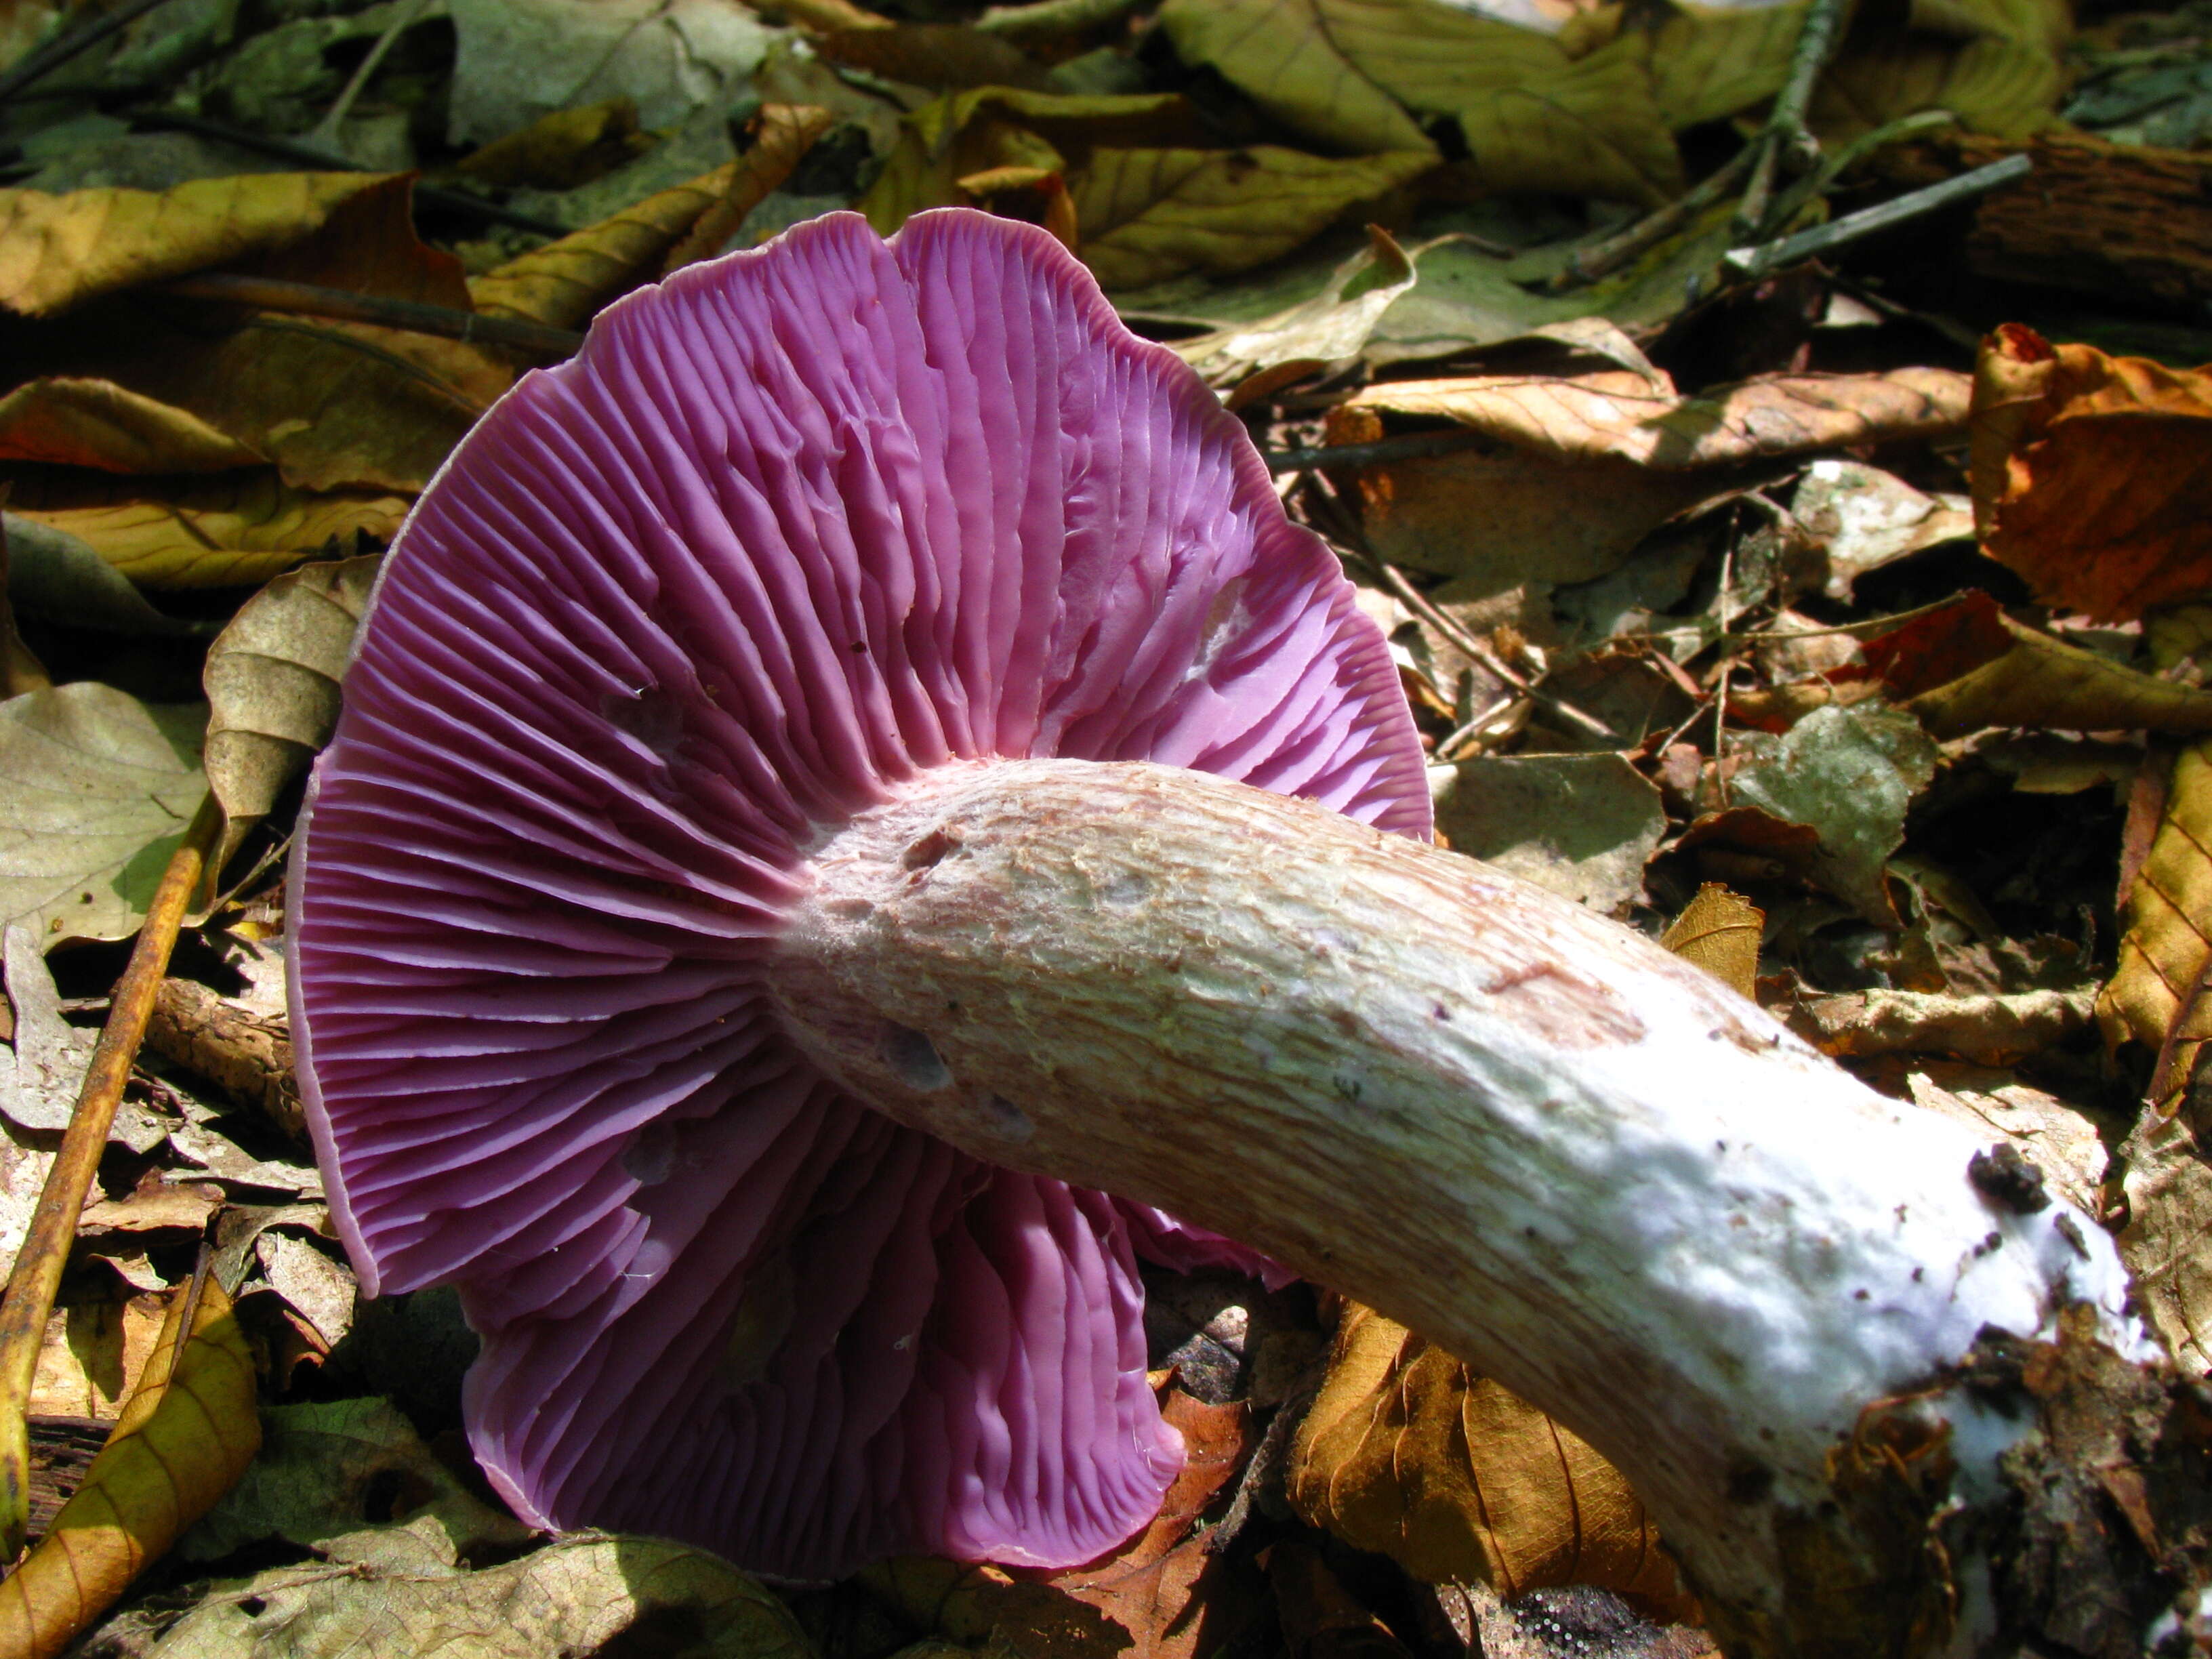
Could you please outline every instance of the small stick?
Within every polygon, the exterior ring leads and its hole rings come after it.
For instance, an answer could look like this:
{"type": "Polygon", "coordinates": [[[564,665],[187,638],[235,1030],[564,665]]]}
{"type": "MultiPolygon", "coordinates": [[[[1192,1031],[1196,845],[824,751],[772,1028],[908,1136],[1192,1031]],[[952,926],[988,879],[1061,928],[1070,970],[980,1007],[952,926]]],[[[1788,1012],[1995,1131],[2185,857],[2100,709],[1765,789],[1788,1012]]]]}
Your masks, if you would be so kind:
{"type": "Polygon", "coordinates": [[[1777,267],[1820,255],[1892,226],[1983,193],[2029,174],[2033,164],[2025,153],[2014,155],[1935,185],[1761,246],[1732,249],[1723,257],[1723,264],[1735,276],[1753,279],[1777,267]]]}
{"type": "Polygon", "coordinates": [[[1367,443],[1284,451],[1262,451],[1262,457],[1272,473],[1304,472],[1330,466],[1358,466],[1449,453],[1484,443],[1483,434],[1470,431],[1418,434],[1367,443]]]}
{"type": "Polygon", "coordinates": [[[1801,168],[1818,160],[1819,146],[1805,126],[1805,118],[1815,85],[1833,50],[1841,29],[1844,0],[1810,0],[1794,48],[1785,82],[1778,94],[1765,127],[1753,147],[1759,155],[1735,222],[1745,234],[1756,236],[1765,229],[1775,174],[1785,150],[1801,168]]]}
{"type": "Polygon", "coordinates": [[[343,152],[341,136],[343,123],[369,81],[400,35],[421,19],[429,0],[404,0],[398,14],[380,36],[319,124],[302,137],[307,145],[343,152]]]}
{"type": "Polygon", "coordinates": [[[45,49],[34,52],[0,77],[0,103],[3,103],[46,75],[118,33],[163,3],[166,0],[128,0],[125,3],[75,33],[52,42],[45,49]]]}
{"type": "Polygon", "coordinates": [[[37,1360],[70,1248],[183,920],[221,833],[224,817],[211,792],[203,802],[161,875],[132,952],[112,994],[110,1012],[90,1060],[75,1110],[49,1173],[0,1304],[0,1555],[10,1560],[21,1551],[27,1532],[30,1471],[27,1413],[37,1360]]]}
{"type": "Polygon", "coordinates": [[[567,358],[581,348],[582,334],[518,319],[495,317],[442,307],[365,295],[318,285],[231,273],[207,272],[164,283],[159,291],[183,297],[239,304],[269,310],[374,325],[472,343],[503,345],[547,357],[567,358]]]}
{"type": "Polygon", "coordinates": [[[1087,32],[1117,21],[1136,9],[1139,0],[1032,0],[1031,3],[989,7],[975,23],[975,28],[1016,41],[1046,40],[1087,32]]]}
{"type": "Polygon", "coordinates": [[[1553,292],[1586,284],[1612,272],[1674,234],[1734,190],[1752,167],[1758,147],[1747,144],[1720,168],[1682,196],[1648,215],[1608,239],[1574,255],[1565,268],[1551,279],[1553,292]]]}

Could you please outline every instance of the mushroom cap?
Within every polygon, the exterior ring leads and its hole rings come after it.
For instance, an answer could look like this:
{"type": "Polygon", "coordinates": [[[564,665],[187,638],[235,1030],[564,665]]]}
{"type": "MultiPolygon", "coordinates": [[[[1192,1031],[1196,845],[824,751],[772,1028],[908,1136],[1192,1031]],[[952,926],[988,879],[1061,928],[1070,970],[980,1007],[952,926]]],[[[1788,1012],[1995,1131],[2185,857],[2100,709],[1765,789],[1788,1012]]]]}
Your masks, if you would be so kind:
{"type": "Polygon", "coordinates": [[[301,1082],[338,1230],[370,1294],[454,1282],[484,1346],[464,1391],[469,1435],[489,1477],[526,1519],[672,1534],[781,1577],[823,1578],[898,1551],[1059,1566],[1095,1558],[1149,1520],[1182,1456],[1147,1387],[1136,1247],[1182,1265],[1255,1262],[1236,1245],[1094,1192],[986,1165],[851,1099],[798,1054],[769,1012],[764,963],[819,837],[924,769],[954,759],[1054,756],[1175,763],[1304,796],[1393,831],[1428,832],[1423,761],[1389,653],[1322,543],[1288,522],[1243,428],[1172,354],[1127,331],[1085,270],[1042,231],[974,212],[924,214],[887,244],[852,213],[804,224],[764,248],[693,267],[608,309],[574,361],[524,378],[462,443],[398,537],[361,637],[335,738],[315,769],[293,864],[292,1008],[301,1082]]]}

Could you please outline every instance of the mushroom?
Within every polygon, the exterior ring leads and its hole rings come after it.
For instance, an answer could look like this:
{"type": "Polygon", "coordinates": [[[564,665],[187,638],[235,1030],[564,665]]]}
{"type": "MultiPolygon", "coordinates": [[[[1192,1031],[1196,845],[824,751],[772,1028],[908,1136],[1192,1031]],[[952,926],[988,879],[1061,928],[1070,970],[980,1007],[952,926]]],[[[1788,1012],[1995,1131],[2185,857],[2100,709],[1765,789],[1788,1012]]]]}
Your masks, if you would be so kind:
{"type": "Polygon", "coordinates": [[[414,513],[390,556],[295,850],[293,1006],[302,1087],[340,1231],[370,1293],[453,1281],[485,1346],[465,1392],[471,1440],[493,1483],[530,1520],[672,1533],[781,1577],[820,1578],[897,1549],[1051,1566],[1096,1557],[1147,1519],[1181,1457],[1146,1388],[1136,1256],[1285,1265],[1369,1301],[1559,1416],[1637,1485],[1728,1641],[1747,1651],[1910,1650],[1911,1640],[1972,1642],[1994,1626],[1990,1533],[1953,1522],[2000,1511],[2036,1415],[1990,1382],[1992,1344],[2081,1343],[2131,1363],[2151,1357],[2103,1231],[2063,1206],[2008,1206],[1969,1178],[1983,1144],[1945,1120],[1870,1092],[1760,1012],[1632,933],[1428,842],[1422,761],[1387,653],[1322,544],[1288,523],[1241,428],[1168,351],[1128,335],[1082,268],[1040,231],[958,210],[920,216],[890,242],[837,214],[617,304],[573,362],[527,378],[472,432],[414,513]]]}

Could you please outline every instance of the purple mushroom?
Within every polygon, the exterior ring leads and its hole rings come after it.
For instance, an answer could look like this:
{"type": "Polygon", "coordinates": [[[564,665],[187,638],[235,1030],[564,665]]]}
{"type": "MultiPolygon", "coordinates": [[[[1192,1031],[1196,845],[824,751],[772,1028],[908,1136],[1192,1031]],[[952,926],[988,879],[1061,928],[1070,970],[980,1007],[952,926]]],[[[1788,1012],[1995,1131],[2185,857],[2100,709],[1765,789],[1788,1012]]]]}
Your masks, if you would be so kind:
{"type": "MultiPolygon", "coordinates": [[[[1164,763],[1311,799],[1379,829],[1425,837],[1430,822],[1421,756],[1387,651],[1323,544],[1287,521],[1243,428],[1173,355],[1127,332],[1082,267],[1039,230],[959,210],[922,215],[887,244],[850,213],[804,225],[763,250],[695,267],[610,308],[574,362],[525,379],[459,448],[395,543],[346,684],[345,714],[314,775],[293,869],[293,1010],[301,1085],[339,1229],[368,1293],[455,1283],[484,1347],[465,1389],[471,1441],[493,1483],[526,1518],[674,1534],[775,1576],[817,1580],[901,1550],[1052,1566],[1096,1558],[1149,1519],[1183,1455],[1147,1387],[1137,1261],[1255,1267],[1251,1253],[1155,1209],[982,1161],[870,1109],[800,1053],[769,994],[772,953],[827,837],[948,762],[1036,756],[1164,763]]],[[[927,1036],[893,1034],[909,1073],[939,1064],[927,1036]]]]}

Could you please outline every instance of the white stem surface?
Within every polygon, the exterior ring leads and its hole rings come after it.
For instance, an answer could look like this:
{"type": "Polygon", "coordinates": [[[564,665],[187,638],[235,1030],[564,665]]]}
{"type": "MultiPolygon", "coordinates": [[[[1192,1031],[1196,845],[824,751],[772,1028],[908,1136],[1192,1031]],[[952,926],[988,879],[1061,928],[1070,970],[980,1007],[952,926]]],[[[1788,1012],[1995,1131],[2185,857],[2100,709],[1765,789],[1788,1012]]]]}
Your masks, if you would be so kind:
{"type": "Polygon", "coordinates": [[[1852,1540],[1818,1540],[1834,1520],[1829,1455],[1875,1402],[1935,1387],[1966,1501],[1987,1497],[2012,1430],[1942,1382],[1987,1327],[2048,1338],[2061,1305],[2089,1304],[2103,1340],[2147,1357],[2117,1256],[2100,1228],[2060,1204],[2023,1213],[1969,1179],[1969,1160],[1988,1145],[1948,1120],[1874,1093],[1721,985],[1631,932],[1476,861],[1370,830],[1311,805],[1154,765],[1027,760],[948,766],[823,840],[812,865],[817,885],[786,936],[778,997],[797,1040],[866,1099],[988,1160],[1121,1193],[1242,1240],[1407,1323],[1555,1415],[1609,1456],[1635,1484],[1723,1626],[1747,1647],[1785,1651],[1804,1628],[1808,1548],[1848,1573],[1852,1540]]]}

